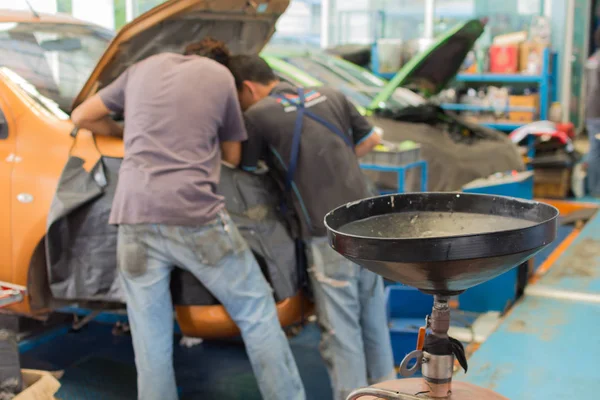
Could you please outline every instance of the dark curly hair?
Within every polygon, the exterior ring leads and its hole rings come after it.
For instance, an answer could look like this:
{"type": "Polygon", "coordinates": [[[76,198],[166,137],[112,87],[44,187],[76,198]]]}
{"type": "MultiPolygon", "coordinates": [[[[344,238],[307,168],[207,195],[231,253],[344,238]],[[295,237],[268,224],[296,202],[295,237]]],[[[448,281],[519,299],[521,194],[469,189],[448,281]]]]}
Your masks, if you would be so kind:
{"type": "Polygon", "coordinates": [[[278,79],[268,63],[259,56],[255,55],[237,55],[230,57],[229,65],[227,65],[235,79],[237,89],[241,91],[244,81],[250,81],[266,85],[278,79]]]}
{"type": "Polygon", "coordinates": [[[223,42],[210,37],[206,37],[200,41],[190,44],[185,48],[184,55],[196,55],[209,58],[223,65],[227,65],[231,55],[227,45],[223,42]]]}

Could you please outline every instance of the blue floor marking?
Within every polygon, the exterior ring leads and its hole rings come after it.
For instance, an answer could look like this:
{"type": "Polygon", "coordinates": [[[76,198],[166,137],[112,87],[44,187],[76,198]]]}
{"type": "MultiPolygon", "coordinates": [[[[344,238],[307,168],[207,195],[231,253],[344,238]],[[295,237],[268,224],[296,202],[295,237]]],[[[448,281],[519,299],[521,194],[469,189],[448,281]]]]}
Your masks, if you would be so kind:
{"type": "Polygon", "coordinates": [[[584,304],[532,297],[528,297],[510,314],[500,327],[469,360],[469,370],[467,374],[459,373],[455,379],[467,382],[493,390],[502,395],[514,400],[533,400],[542,399],[567,400],[600,398],[600,380],[597,367],[600,350],[600,335],[596,334],[600,317],[600,304],[584,304]]]}

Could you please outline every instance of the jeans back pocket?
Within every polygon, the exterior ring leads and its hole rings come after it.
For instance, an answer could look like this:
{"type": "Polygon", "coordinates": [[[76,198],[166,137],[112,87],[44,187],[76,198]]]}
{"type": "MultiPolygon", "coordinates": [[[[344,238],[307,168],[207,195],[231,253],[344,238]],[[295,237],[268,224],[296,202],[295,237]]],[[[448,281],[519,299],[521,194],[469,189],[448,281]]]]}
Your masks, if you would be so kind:
{"type": "Polygon", "coordinates": [[[198,228],[189,228],[188,239],[190,244],[202,263],[207,265],[214,266],[218,264],[229,255],[238,253],[246,248],[245,242],[235,226],[228,216],[223,216],[219,215],[218,219],[213,223],[207,226],[198,228]]]}

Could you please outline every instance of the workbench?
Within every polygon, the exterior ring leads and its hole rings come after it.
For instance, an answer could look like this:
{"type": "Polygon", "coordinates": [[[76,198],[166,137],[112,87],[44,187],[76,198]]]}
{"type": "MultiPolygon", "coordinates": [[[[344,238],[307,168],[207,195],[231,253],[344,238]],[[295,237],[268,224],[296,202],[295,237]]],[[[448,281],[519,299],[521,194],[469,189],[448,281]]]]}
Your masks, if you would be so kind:
{"type": "Polygon", "coordinates": [[[514,306],[497,329],[470,358],[468,374],[460,373],[455,379],[491,389],[511,399],[521,400],[540,399],[566,400],[600,398],[600,377],[597,368],[600,357],[600,337],[597,330],[600,325],[600,211],[581,229],[576,229],[553,253],[540,269],[543,274],[527,287],[524,298],[514,306]]]}

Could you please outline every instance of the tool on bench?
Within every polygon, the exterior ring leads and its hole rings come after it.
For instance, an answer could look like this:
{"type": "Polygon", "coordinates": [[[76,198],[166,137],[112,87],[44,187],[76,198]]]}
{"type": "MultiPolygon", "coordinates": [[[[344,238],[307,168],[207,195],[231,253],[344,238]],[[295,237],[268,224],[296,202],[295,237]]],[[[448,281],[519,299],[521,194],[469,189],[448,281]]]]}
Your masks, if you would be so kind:
{"type": "Polygon", "coordinates": [[[390,381],[354,391],[346,400],[367,399],[402,400],[412,399],[483,400],[506,398],[487,389],[463,382],[452,382],[455,358],[466,372],[468,367],[464,349],[460,342],[448,336],[450,321],[449,299],[472,287],[490,280],[526,261],[552,242],[556,238],[558,210],[547,204],[507,197],[477,194],[455,193],[412,193],[381,196],[343,205],[329,213],[325,218],[331,247],[350,260],[390,280],[402,283],[434,296],[433,310],[426,320],[427,335],[417,343],[417,349],[406,356],[400,367],[400,374],[408,378],[420,369],[423,377],[390,381]]]}
{"type": "Polygon", "coordinates": [[[0,281],[0,308],[4,307],[21,302],[26,294],[26,288],[22,286],[11,284],[4,282],[0,281]]]}

